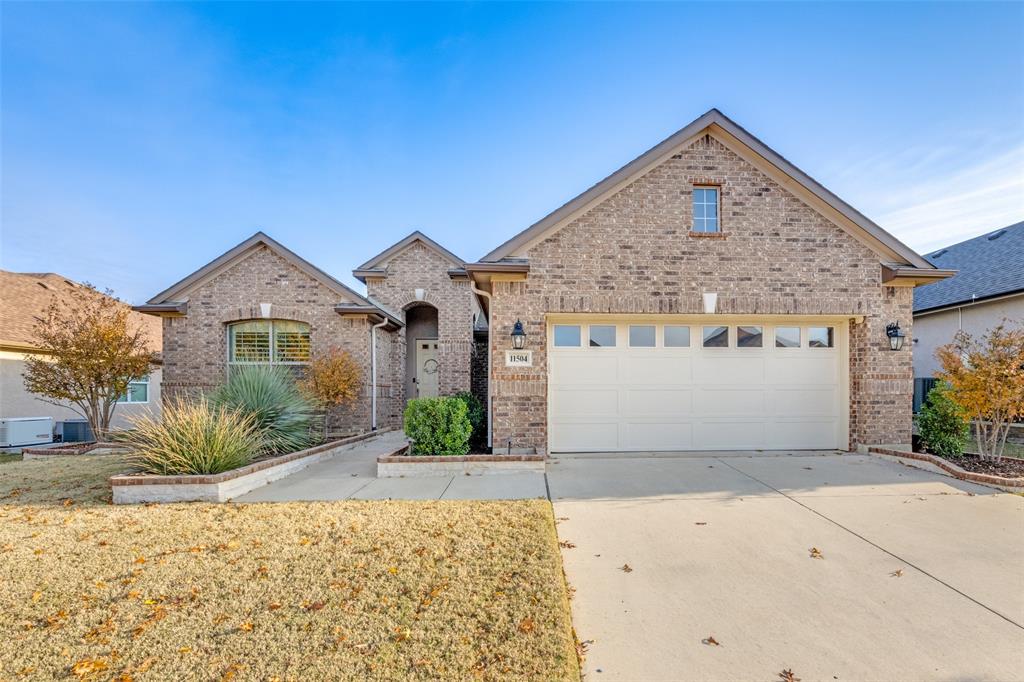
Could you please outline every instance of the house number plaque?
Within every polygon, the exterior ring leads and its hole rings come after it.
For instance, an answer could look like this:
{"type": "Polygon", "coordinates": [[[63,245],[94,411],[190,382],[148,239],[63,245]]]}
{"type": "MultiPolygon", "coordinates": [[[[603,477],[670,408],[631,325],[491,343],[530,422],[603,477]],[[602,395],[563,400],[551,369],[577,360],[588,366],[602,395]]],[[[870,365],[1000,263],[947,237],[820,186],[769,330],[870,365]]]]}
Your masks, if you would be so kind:
{"type": "Polygon", "coordinates": [[[528,350],[505,350],[505,363],[507,367],[532,367],[532,351],[528,350]]]}

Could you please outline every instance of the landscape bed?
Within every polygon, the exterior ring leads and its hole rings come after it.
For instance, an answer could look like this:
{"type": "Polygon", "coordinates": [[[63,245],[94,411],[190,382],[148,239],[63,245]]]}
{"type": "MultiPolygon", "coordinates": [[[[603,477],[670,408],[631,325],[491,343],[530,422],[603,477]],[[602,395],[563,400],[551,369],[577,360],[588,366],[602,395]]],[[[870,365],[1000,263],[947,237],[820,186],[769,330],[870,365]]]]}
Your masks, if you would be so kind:
{"type": "Polygon", "coordinates": [[[232,679],[236,680],[305,679],[382,680],[398,679],[579,680],[579,674],[552,509],[545,501],[333,502],[329,503],[110,505],[106,477],[125,468],[123,455],[88,455],[56,462],[19,462],[0,469],[0,594],[0,665],[5,679],[232,679]]]}
{"type": "Polygon", "coordinates": [[[189,501],[224,502],[293,473],[334,454],[336,449],[385,433],[388,429],[362,434],[335,441],[331,441],[300,451],[258,460],[240,468],[218,474],[182,475],[161,475],[138,473],[115,475],[110,478],[113,504],[129,504],[159,502],[184,502],[189,501]]]}
{"type": "Polygon", "coordinates": [[[1024,492],[1024,476],[1010,476],[966,470],[954,463],[964,458],[951,459],[928,453],[915,452],[908,448],[902,448],[878,446],[873,446],[868,449],[871,454],[898,461],[905,464],[928,470],[939,469],[943,473],[958,479],[978,483],[995,487],[1012,492],[1024,492]]]}

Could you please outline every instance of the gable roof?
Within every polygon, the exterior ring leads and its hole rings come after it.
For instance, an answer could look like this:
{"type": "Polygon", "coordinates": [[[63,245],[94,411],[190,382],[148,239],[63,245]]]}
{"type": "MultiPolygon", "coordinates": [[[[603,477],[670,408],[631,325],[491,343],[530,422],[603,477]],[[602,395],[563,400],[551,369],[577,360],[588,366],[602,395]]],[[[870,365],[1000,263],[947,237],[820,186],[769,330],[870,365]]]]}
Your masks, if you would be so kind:
{"type": "Polygon", "coordinates": [[[453,253],[425,235],[422,231],[416,230],[404,238],[368,260],[353,271],[353,276],[365,283],[366,276],[386,276],[385,267],[388,261],[393,257],[416,242],[420,242],[428,248],[447,260],[457,269],[462,269],[465,262],[453,253]]]}
{"type": "Polygon", "coordinates": [[[951,306],[956,304],[995,297],[1024,291],[1024,221],[1009,226],[938,250],[928,255],[928,260],[938,267],[955,269],[959,271],[955,276],[940,282],[914,290],[914,313],[951,306]]]}
{"type": "Polygon", "coordinates": [[[480,261],[491,262],[517,255],[518,250],[559,228],[584,211],[661,163],[694,138],[710,129],[715,135],[738,143],[788,178],[795,184],[837,214],[838,224],[881,255],[883,260],[907,264],[916,268],[933,269],[932,264],[816,181],[716,109],[712,109],[671,136],[484,256],[480,261]]]}
{"type": "Polygon", "coordinates": [[[261,245],[265,246],[275,253],[343,298],[351,302],[379,308],[375,304],[263,233],[260,231],[149,300],[145,306],[138,306],[142,311],[157,312],[156,308],[161,307],[180,309],[181,297],[190,289],[207,280],[249,253],[253,249],[261,245]]]}
{"type": "MultiPolygon", "coordinates": [[[[70,292],[84,286],[56,273],[20,273],[0,270],[0,345],[29,349],[38,347],[33,328],[39,318],[45,316],[48,307],[54,299],[67,299],[70,292]]],[[[158,351],[162,348],[161,322],[151,317],[132,313],[133,322],[141,326],[147,337],[151,349],[158,351]]],[[[105,296],[100,291],[96,296],[105,296]]]]}

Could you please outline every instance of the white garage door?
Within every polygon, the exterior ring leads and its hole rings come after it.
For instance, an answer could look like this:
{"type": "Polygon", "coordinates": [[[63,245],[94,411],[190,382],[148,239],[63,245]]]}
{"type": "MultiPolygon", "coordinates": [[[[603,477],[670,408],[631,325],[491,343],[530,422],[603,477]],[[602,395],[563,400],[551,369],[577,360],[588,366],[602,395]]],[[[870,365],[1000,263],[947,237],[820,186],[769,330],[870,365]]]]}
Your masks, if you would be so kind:
{"type": "Polygon", "coordinates": [[[603,320],[552,322],[548,328],[550,451],[568,452],[763,449],[831,449],[847,447],[847,392],[846,388],[847,328],[846,321],[711,321],[603,320]]]}

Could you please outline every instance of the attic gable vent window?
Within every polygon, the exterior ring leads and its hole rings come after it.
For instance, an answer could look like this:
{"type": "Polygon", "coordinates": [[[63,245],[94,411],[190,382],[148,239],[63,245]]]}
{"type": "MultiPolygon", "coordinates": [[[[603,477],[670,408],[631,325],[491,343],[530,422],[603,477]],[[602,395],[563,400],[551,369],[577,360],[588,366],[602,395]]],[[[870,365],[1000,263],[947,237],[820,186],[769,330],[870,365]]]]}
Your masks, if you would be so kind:
{"type": "Polygon", "coordinates": [[[702,233],[716,233],[720,231],[719,224],[719,188],[698,186],[693,188],[693,224],[692,231],[702,233]]]}

